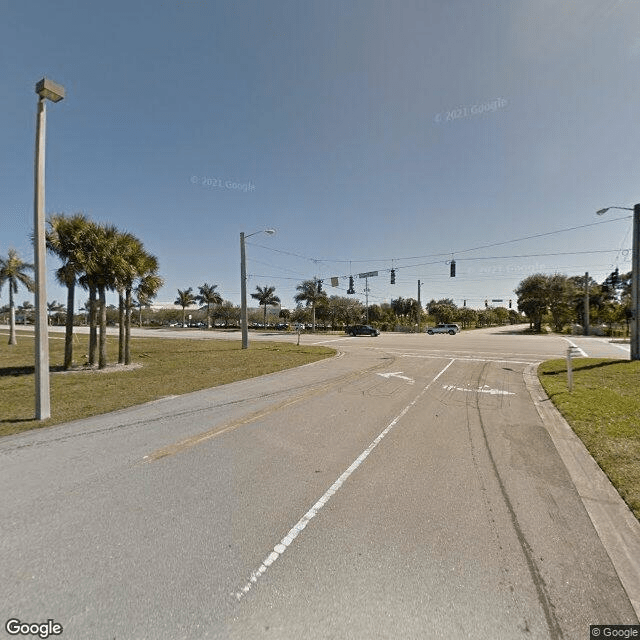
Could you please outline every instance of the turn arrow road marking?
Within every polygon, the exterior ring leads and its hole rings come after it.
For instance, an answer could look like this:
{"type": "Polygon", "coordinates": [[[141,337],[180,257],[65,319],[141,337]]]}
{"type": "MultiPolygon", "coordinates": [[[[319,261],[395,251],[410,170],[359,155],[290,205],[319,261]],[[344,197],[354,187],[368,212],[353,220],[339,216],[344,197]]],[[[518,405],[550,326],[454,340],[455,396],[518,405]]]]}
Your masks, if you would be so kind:
{"type": "Polygon", "coordinates": [[[492,395],[516,395],[515,393],[501,390],[497,389],[492,389],[486,385],[482,387],[475,389],[457,387],[453,385],[443,385],[444,390],[454,390],[467,392],[482,393],[486,393],[492,395]]]}
{"type": "Polygon", "coordinates": [[[402,375],[403,371],[398,371],[400,372],[378,373],[376,374],[388,379],[393,377],[405,380],[410,384],[414,384],[415,380],[409,377],[402,375]]]}

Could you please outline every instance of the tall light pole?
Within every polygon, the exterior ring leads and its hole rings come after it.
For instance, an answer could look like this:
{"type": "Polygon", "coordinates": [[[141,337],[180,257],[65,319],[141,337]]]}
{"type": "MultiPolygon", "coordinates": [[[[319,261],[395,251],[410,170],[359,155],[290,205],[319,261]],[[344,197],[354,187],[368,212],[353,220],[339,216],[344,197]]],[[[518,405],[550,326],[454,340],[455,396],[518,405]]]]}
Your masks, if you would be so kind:
{"type": "Polygon", "coordinates": [[[633,208],[612,206],[598,210],[597,215],[603,215],[610,209],[617,209],[633,211],[632,271],[631,312],[632,312],[631,325],[630,348],[630,360],[640,360],[640,310],[639,287],[640,261],[640,204],[635,204],[633,208]]]}
{"type": "Polygon", "coordinates": [[[247,235],[243,232],[240,233],[241,265],[241,322],[242,344],[242,349],[248,349],[248,330],[247,307],[246,282],[246,264],[245,239],[254,235],[261,233],[272,235],[277,232],[273,229],[265,229],[247,235]]]}
{"type": "Polygon", "coordinates": [[[60,102],[66,95],[63,87],[43,77],[35,86],[35,90],[38,95],[34,174],[34,265],[36,278],[35,295],[36,314],[35,319],[35,389],[36,393],[35,410],[37,420],[44,420],[50,417],[49,353],[48,340],[46,282],[45,204],[45,151],[46,129],[46,110],[45,101],[60,102]]]}

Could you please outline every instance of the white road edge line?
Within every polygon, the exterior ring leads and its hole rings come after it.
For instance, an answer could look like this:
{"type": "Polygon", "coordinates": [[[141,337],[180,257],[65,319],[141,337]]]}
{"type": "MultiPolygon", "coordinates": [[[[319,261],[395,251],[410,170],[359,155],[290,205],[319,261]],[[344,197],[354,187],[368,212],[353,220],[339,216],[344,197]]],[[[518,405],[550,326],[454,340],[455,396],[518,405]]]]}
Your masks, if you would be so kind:
{"type": "Polygon", "coordinates": [[[238,601],[251,590],[258,580],[267,570],[286,550],[293,542],[298,535],[341,487],[348,478],[362,463],[382,440],[408,411],[415,405],[422,396],[442,375],[457,359],[453,358],[388,425],[339,477],[319,499],[288,532],[280,542],[274,546],[273,550],[263,561],[256,571],[252,572],[250,579],[241,590],[233,594],[238,601]]]}
{"type": "Polygon", "coordinates": [[[625,345],[617,344],[606,340],[602,342],[604,342],[607,344],[625,351],[625,353],[630,353],[630,345],[623,344],[625,345]]]}
{"type": "Polygon", "coordinates": [[[567,338],[563,338],[564,340],[568,342],[570,346],[579,351],[581,356],[584,357],[588,357],[587,353],[572,341],[567,338]]]}

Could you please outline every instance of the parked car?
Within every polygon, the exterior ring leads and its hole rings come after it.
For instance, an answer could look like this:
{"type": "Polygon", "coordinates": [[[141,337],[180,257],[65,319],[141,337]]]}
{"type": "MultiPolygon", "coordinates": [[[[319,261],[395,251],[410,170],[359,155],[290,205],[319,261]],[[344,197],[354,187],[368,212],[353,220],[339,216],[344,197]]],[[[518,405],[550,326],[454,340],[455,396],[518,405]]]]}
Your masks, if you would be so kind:
{"type": "Polygon", "coordinates": [[[284,330],[288,329],[289,326],[288,323],[278,323],[275,325],[275,329],[278,330],[284,330]]]}
{"type": "Polygon", "coordinates": [[[441,323],[433,327],[428,327],[425,332],[430,335],[437,333],[446,333],[451,335],[455,335],[456,333],[460,332],[460,327],[456,324],[449,324],[441,323]]]}
{"type": "Polygon", "coordinates": [[[354,337],[358,335],[379,336],[380,332],[379,330],[368,325],[353,325],[347,327],[345,331],[348,334],[354,337]]]}

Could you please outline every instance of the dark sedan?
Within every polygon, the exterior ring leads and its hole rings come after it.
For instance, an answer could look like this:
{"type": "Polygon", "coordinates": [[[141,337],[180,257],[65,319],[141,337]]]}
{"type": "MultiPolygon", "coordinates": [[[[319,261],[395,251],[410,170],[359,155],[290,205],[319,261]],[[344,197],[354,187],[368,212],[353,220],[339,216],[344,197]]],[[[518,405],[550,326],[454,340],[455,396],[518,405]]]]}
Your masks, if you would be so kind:
{"type": "Polygon", "coordinates": [[[352,336],[363,335],[374,336],[378,336],[381,332],[379,330],[368,325],[354,325],[346,328],[346,333],[352,336]]]}

